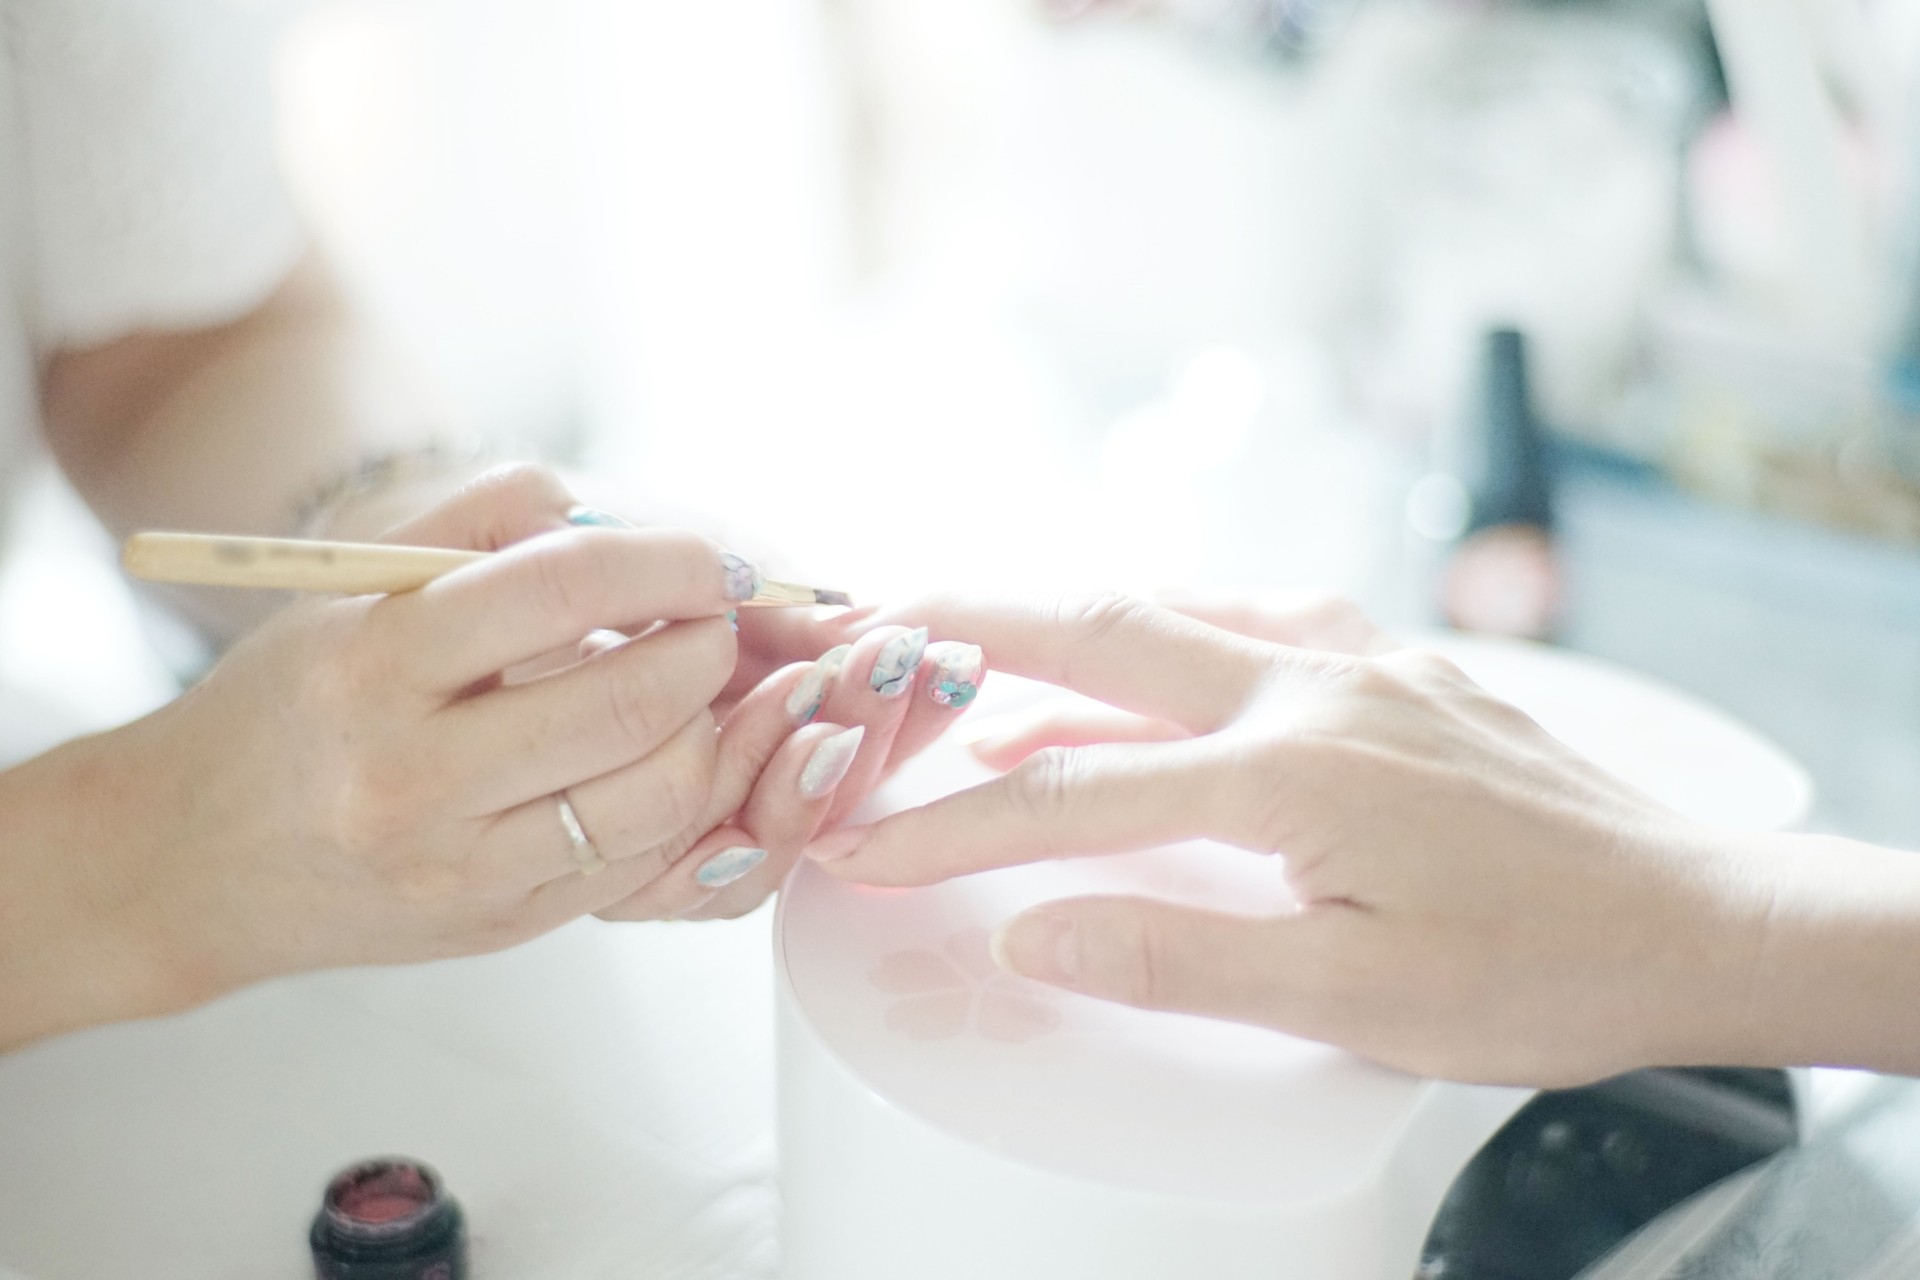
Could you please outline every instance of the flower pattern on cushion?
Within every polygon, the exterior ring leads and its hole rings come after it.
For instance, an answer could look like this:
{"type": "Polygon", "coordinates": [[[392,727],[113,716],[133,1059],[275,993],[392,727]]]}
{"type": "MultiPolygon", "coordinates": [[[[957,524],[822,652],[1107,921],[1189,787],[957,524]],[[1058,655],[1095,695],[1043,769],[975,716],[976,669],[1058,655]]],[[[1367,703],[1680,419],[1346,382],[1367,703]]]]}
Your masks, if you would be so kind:
{"type": "Polygon", "coordinates": [[[1005,1043],[1023,1043],[1055,1031],[1063,1020],[1050,989],[1004,972],[991,960],[989,934],[983,929],[964,929],[949,936],[939,950],[903,950],[884,955],[870,971],[869,981],[877,990],[894,997],[885,1014],[885,1024],[896,1032],[920,1040],[952,1039],[972,1031],[987,1039],[1005,1043]]]}

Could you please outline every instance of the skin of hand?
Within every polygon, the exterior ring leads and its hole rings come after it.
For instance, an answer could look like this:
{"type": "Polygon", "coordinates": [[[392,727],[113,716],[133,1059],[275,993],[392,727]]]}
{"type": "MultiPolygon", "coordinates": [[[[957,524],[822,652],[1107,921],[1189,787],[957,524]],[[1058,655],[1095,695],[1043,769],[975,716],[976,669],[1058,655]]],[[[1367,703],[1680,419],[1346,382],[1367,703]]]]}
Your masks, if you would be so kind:
{"type": "MultiPolygon", "coordinates": [[[[1131,850],[1205,837],[1283,860],[1298,909],[1270,919],[1120,896],[1049,902],[1008,921],[995,941],[1001,964],[1025,976],[1099,998],[1253,1023],[1336,1044],[1416,1074],[1489,1082],[1566,1086],[1645,1065],[1844,1063],[1907,1071],[1920,1065],[1910,1013],[1920,986],[1920,858],[1827,838],[1725,832],[1685,820],[1586,761],[1434,654],[1397,649],[1371,628],[1345,628],[1342,654],[1291,647],[1127,597],[1101,595],[1013,605],[948,601],[915,606],[937,635],[967,633],[996,668],[1062,685],[1126,711],[1103,742],[1084,716],[1057,724],[1029,721],[983,752],[1012,769],[1000,779],[870,825],[825,834],[807,849],[832,873],[854,881],[903,887],[1024,861],[1131,850]]],[[[1193,610],[1268,636],[1308,635],[1297,616],[1196,605],[1193,610]]]]}
{"type": "MultiPolygon", "coordinates": [[[[409,594],[305,599],[283,610],[231,649],[206,680],[151,716],[112,732],[74,742],[0,776],[0,809],[9,814],[9,836],[0,865],[0,1047],[88,1023],[179,1009],[270,975],[330,966],[415,960],[496,949],[664,884],[692,883],[709,832],[741,809],[793,730],[775,686],[745,699],[720,726],[708,706],[733,674],[735,648],[720,549],[695,534],[568,527],[569,495],[549,473],[525,466],[498,473],[393,534],[406,542],[505,550],[409,594]],[[596,644],[581,662],[515,684],[500,675],[524,660],[613,627],[640,632],[596,644]],[[553,798],[563,790],[609,866],[582,876],[553,798]]],[[[667,907],[705,899],[681,888],[656,890],[667,907]]]]}

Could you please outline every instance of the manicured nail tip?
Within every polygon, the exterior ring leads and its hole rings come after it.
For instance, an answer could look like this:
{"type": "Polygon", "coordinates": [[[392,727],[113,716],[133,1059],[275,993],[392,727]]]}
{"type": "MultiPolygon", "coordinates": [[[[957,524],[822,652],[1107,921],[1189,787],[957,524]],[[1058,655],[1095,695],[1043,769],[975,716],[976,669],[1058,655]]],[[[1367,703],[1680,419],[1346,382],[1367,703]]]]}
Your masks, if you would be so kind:
{"type": "Polygon", "coordinates": [[[853,646],[849,644],[841,644],[828,650],[817,659],[818,664],[827,671],[830,677],[837,676],[844,666],[853,646]]]}
{"type": "Polygon", "coordinates": [[[1009,971],[1034,980],[1062,986],[1071,986],[1077,981],[1080,967],[1079,943],[1074,923],[1069,919],[1043,912],[1033,912],[1013,919],[1002,926],[991,941],[990,950],[996,962],[1009,971]]]}
{"type": "Polygon", "coordinates": [[[734,846],[726,849],[715,855],[702,865],[695,874],[695,881],[704,888],[717,889],[739,880],[765,861],[768,855],[766,850],[748,846],[734,846]]]}
{"type": "Polygon", "coordinates": [[[870,678],[870,686],[874,692],[885,698],[897,697],[905,693],[920,665],[927,646],[928,630],[923,627],[896,638],[883,647],[875,662],[870,678]]]}
{"type": "Polygon", "coordinates": [[[843,829],[822,836],[805,847],[804,853],[810,860],[821,863],[828,863],[842,860],[853,854],[867,839],[867,831],[863,829],[843,829]]]}
{"type": "Polygon", "coordinates": [[[828,665],[823,659],[814,662],[802,675],[786,699],[785,709],[791,721],[797,726],[808,724],[819,714],[838,668],[828,665]]]}
{"type": "Polygon", "coordinates": [[[579,505],[569,510],[566,517],[570,524],[583,527],[600,527],[620,529],[633,529],[638,526],[621,517],[595,508],[579,505]]]}
{"type": "Polygon", "coordinates": [[[721,557],[724,576],[724,597],[730,602],[738,603],[750,600],[758,594],[765,585],[765,576],[753,563],[731,552],[723,552],[721,557]]]}
{"type": "Polygon", "coordinates": [[[738,617],[738,610],[730,609],[725,613],[725,617],[732,631],[737,635],[740,631],[740,627],[738,617]]]}
{"type": "Polygon", "coordinates": [[[926,685],[929,697],[940,705],[956,709],[964,708],[975,699],[984,667],[984,655],[979,646],[960,642],[944,641],[928,646],[925,657],[931,671],[926,685]]]}
{"type": "Polygon", "coordinates": [[[845,777],[856,757],[865,733],[865,726],[854,726],[827,737],[815,746],[800,774],[798,788],[804,798],[819,799],[831,793],[845,777]]]}

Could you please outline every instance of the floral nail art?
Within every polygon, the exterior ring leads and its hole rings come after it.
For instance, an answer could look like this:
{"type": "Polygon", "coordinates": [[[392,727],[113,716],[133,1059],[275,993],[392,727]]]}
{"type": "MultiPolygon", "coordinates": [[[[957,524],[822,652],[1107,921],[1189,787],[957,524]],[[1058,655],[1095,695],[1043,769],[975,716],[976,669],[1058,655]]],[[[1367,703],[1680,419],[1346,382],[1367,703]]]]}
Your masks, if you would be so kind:
{"type": "Polygon", "coordinates": [[[870,678],[870,688],[882,697],[891,698],[905,693],[921,663],[927,646],[928,630],[923,627],[895,639],[884,646],[877,657],[870,678]]]}
{"type": "Polygon", "coordinates": [[[827,737],[816,745],[803,768],[798,780],[798,790],[806,799],[818,799],[828,794],[842,781],[853,763],[865,734],[865,726],[855,726],[827,737]]]}
{"type": "Polygon", "coordinates": [[[964,708],[976,697],[984,665],[984,655],[979,646],[960,642],[944,641],[929,645],[924,656],[931,670],[926,686],[928,696],[938,704],[956,709],[964,708]]]}
{"type": "Polygon", "coordinates": [[[721,557],[724,576],[724,592],[726,600],[737,603],[749,600],[759,593],[765,584],[765,576],[753,563],[731,552],[723,552],[721,557]]]}
{"type": "Polygon", "coordinates": [[[737,881],[765,861],[768,855],[766,850],[752,847],[736,846],[723,850],[704,863],[695,874],[695,881],[704,888],[717,889],[737,881]]]}
{"type": "Polygon", "coordinates": [[[962,929],[949,937],[938,952],[927,950],[896,951],[882,957],[869,973],[869,983],[882,993],[895,997],[884,1016],[890,1030],[920,1040],[953,1039],[971,1030],[986,1039],[1007,1043],[1022,1043],[1055,1032],[1063,1021],[1051,990],[1002,971],[991,959],[988,933],[979,929],[962,929]]]}

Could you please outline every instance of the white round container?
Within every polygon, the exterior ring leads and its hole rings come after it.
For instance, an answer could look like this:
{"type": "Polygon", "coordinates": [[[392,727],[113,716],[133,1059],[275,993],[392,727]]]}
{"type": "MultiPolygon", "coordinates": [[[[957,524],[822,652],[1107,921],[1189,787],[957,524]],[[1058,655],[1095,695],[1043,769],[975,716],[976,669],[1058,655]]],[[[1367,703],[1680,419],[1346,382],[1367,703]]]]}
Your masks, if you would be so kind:
{"type": "MultiPolygon", "coordinates": [[[[1011,914],[1044,900],[1089,892],[1132,892],[1249,912],[1286,901],[1279,862],[1198,841],[1137,854],[1003,869],[912,891],[852,886],[802,865],[786,885],[777,922],[783,1276],[795,1280],[1408,1280],[1440,1197],[1468,1159],[1529,1096],[1528,1091],[1431,1082],[1384,1069],[1330,1047],[1250,1027],[1113,1006],[1000,973],[986,954],[990,932],[1011,914]]],[[[1487,687],[1521,705],[1558,736],[1670,804],[1703,819],[1759,829],[1802,822],[1812,793],[1806,774],[1766,741],[1702,704],[1615,668],[1527,645],[1449,639],[1436,643],[1487,687]]],[[[882,811],[919,803],[990,776],[962,748],[941,745],[907,766],[878,799],[882,811]]],[[[986,715],[1054,694],[999,676],[983,692],[986,715]]]]}

